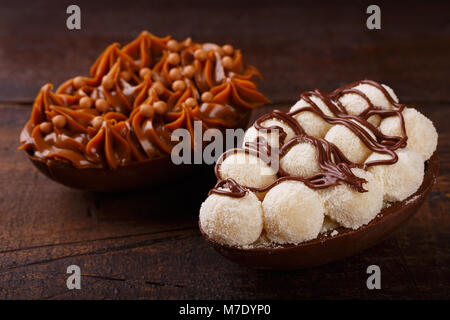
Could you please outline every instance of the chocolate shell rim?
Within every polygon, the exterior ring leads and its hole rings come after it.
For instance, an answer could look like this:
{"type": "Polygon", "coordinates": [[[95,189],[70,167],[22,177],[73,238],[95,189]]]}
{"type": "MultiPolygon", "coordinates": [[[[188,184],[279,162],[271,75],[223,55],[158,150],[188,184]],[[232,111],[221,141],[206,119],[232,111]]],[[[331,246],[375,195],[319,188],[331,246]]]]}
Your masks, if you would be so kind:
{"type": "Polygon", "coordinates": [[[367,224],[355,230],[341,227],[332,230],[338,231],[338,234],[333,236],[329,234],[330,230],[318,235],[316,238],[299,244],[275,244],[271,247],[261,247],[247,248],[222,244],[210,238],[201,227],[200,220],[198,222],[199,229],[203,237],[212,245],[217,249],[228,251],[240,252],[241,254],[245,252],[250,254],[254,253],[258,254],[265,253],[270,254],[276,251],[288,251],[294,249],[298,249],[316,245],[322,245],[326,242],[339,238],[347,237],[356,233],[366,232],[373,227],[379,224],[384,223],[391,217],[398,213],[399,209],[403,209],[412,206],[420,200],[424,200],[425,196],[429,193],[437,178],[439,169],[439,158],[436,150],[427,162],[425,162],[426,166],[424,178],[422,183],[416,192],[404,200],[393,203],[388,207],[381,210],[375,218],[367,224]]]}
{"type": "Polygon", "coordinates": [[[57,166],[62,167],[69,168],[75,170],[94,170],[114,172],[123,168],[135,166],[139,166],[151,163],[152,162],[162,160],[170,157],[169,155],[165,155],[155,158],[132,162],[116,167],[118,168],[113,168],[102,166],[95,166],[82,168],[78,168],[71,163],[70,161],[62,159],[49,159],[37,157],[26,152],[28,157],[33,163],[36,161],[41,163],[49,167],[57,166]]]}

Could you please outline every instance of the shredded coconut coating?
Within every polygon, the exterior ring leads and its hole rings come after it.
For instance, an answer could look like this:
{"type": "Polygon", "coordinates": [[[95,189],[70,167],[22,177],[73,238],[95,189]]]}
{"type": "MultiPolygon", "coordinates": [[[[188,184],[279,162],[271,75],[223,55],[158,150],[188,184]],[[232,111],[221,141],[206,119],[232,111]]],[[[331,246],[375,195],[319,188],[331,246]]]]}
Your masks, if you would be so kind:
{"type": "MultiPolygon", "coordinates": [[[[428,160],[437,148],[438,135],[436,129],[431,121],[425,116],[414,108],[406,108],[402,113],[404,118],[406,131],[408,138],[407,142],[408,148],[412,149],[421,155],[424,161],[428,160]]],[[[381,122],[380,129],[383,134],[394,136],[402,136],[400,121],[398,117],[394,116],[385,119],[381,122]]]]}
{"type": "Polygon", "coordinates": [[[243,246],[248,245],[256,241],[260,236],[263,229],[263,216],[261,203],[253,192],[248,192],[243,198],[234,198],[222,195],[215,194],[211,194],[201,206],[200,211],[200,223],[203,231],[212,239],[223,244],[235,246],[243,246]]]}
{"type": "Polygon", "coordinates": [[[281,158],[280,163],[281,168],[286,172],[292,175],[303,177],[308,177],[320,172],[321,170],[318,161],[316,148],[312,144],[308,142],[299,143],[294,146],[281,158]]]}
{"type": "MultiPolygon", "coordinates": [[[[406,148],[405,149],[397,150],[398,160],[395,164],[389,165],[381,165],[373,166],[368,169],[383,186],[384,194],[384,200],[392,202],[401,201],[405,199],[417,191],[423,181],[424,173],[424,163],[422,157],[412,149],[406,148]]],[[[376,153],[372,153],[367,162],[375,160],[386,159],[387,155],[376,153]]]]}
{"type": "Polygon", "coordinates": [[[355,175],[368,181],[362,186],[368,191],[362,193],[358,192],[344,184],[327,188],[320,191],[325,207],[325,214],[346,228],[356,229],[370,222],[381,210],[383,203],[383,187],[375,178],[371,173],[357,168],[351,169],[355,175]]]}
{"type": "Polygon", "coordinates": [[[230,155],[225,158],[220,167],[220,174],[223,179],[231,178],[240,184],[248,187],[259,188],[263,188],[276,181],[277,177],[276,172],[267,164],[259,158],[253,155],[242,152],[230,155]]]}
{"type": "Polygon", "coordinates": [[[343,125],[334,125],[328,132],[324,139],[336,145],[344,154],[350,161],[360,164],[364,162],[366,158],[370,155],[371,151],[358,136],[345,126],[343,125]]]}
{"type": "MultiPolygon", "coordinates": [[[[308,111],[304,111],[294,115],[294,117],[305,131],[309,135],[318,138],[323,138],[331,127],[331,125],[319,116],[312,112],[308,111]]],[[[319,98],[314,96],[311,99],[320,109],[323,113],[329,116],[333,116],[333,113],[329,109],[327,105],[319,98]]],[[[310,106],[310,104],[301,98],[290,110],[291,112],[310,106]]]]}
{"type": "Polygon", "coordinates": [[[322,227],[324,216],[324,209],[322,200],[317,192],[307,187],[302,182],[294,181],[287,181],[279,184],[270,190],[265,197],[263,202],[264,222],[264,226],[268,238],[277,243],[283,244],[288,243],[296,244],[316,238],[322,227]]]}

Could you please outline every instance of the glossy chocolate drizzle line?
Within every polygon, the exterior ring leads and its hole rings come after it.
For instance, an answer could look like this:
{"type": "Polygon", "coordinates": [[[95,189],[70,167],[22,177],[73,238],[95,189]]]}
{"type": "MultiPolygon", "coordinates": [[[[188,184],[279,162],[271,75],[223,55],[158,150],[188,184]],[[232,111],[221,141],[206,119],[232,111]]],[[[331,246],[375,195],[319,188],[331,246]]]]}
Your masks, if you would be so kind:
{"type": "Polygon", "coordinates": [[[246,189],[239,184],[234,180],[230,178],[228,179],[222,180],[216,183],[215,187],[207,194],[209,195],[213,193],[219,194],[230,195],[234,196],[235,197],[243,197],[247,193],[247,189],[246,189]]]}
{"type": "Polygon", "coordinates": [[[405,106],[394,101],[385,88],[378,83],[370,80],[363,80],[341,87],[327,95],[318,90],[301,93],[300,98],[309,104],[309,106],[287,113],[275,110],[262,116],[255,121],[254,127],[259,131],[263,130],[268,133],[279,132],[279,140],[281,148],[275,153],[264,138],[258,137],[254,142],[246,143],[244,148],[227,150],[216,162],[215,173],[220,182],[210,191],[218,194],[217,187],[234,187],[230,191],[221,189],[219,193],[234,197],[243,197],[242,188],[256,192],[266,192],[276,185],[287,180],[301,181],[310,188],[315,189],[325,188],[336,185],[341,181],[346,183],[358,192],[366,192],[362,185],[367,181],[354,175],[350,169],[358,167],[363,169],[375,165],[390,165],[398,161],[398,157],[394,150],[405,147],[407,139],[406,130],[402,112],[405,106]],[[301,142],[309,142],[315,147],[318,157],[318,162],[322,172],[306,178],[288,174],[279,165],[278,179],[270,185],[264,188],[257,188],[242,186],[238,189],[234,180],[232,185],[228,183],[229,179],[221,180],[220,171],[221,164],[227,156],[241,152],[255,155],[270,165],[274,159],[278,161],[295,145],[301,142]],[[309,136],[293,116],[304,111],[311,111],[332,125],[344,125],[362,140],[366,147],[371,151],[389,155],[388,159],[377,160],[362,164],[352,163],[341,151],[338,147],[324,139],[309,136]],[[381,117],[398,116],[401,124],[402,137],[383,135],[378,128],[368,122],[368,118],[376,114],[381,117]],[[375,106],[363,92],[354,88],[361,84],[367,84],[375,87],[381,91],[390,104],[394,106],[396,110],[383,110],[380,106],[375,106]],[[346,94],[357,94],[367,102],[368,107],[357,116],[347,114],[339,98],[346,94]],[[287,134],[280,126],[263,127],[262,123],[270,119],[276,119],[288,125],[293,131],[295,135],[292,139],[283,144],[287,134]],[[316,96],[325,103],[334,116],[327,116],[310,97],[316,96]]]}

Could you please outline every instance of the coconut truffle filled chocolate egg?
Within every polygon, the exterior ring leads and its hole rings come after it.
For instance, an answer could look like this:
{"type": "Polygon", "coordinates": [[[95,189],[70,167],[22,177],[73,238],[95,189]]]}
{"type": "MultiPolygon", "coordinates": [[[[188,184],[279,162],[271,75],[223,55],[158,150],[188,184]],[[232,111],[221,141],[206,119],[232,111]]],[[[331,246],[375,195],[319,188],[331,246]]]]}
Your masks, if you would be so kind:
{"type": "MultiPolygon", "coordinates": [[[[275,110],[258,118],[251,130],[247,132],[246,141],[241,148],[227,151],[219,159],[216,165],[216,174],[218,182],[211,192],[220,193],[234,197],[242,197],[247,192],[252,192],[262,201],[263,231],[255,246],[267,243],[270,251],[273,245],[289,244],[281,248],[286,250],[297,249],[304,246],[292,246],[315,238],[321,233],[321,237],[342,238],[348,233],[357,234],[344,229],[355,230],[367,225],[378,216],[383,217],[383,205],[385,201],[392,202],[404,200],[418,190],[424,178],[424,161],[436,148],[437,133],[429,120],[413,109],[409,109],[399,102],[391,88],[369,80],[363,80],[342,87],[326,95],[317,90],[302,93],[300,101],[287,113],[275,110]],[[277,132],[266,132],[264,136],[260,129],[266,127],[282,127],[282,136],[277,132]],[[379,128],[371,120],[374,116],[383,120],[379,128]],[[238,189],[230,192],[221,189],[225,184],[238,189]],[[405,120],[406,130],[401,126],[399,118],[405,120]],[[281,148],[271,148],[281,141],[281,148]],[[311,122],[305,121],[307,116],[311,116],[311,122]],[[419,141],[421,135],[426,142],[419,141]]],[[[305,244],[305,248],[322,242],[322,240],[305,244]]]]}
{"type": "MultiPolygon", "coordinates": [[[[423,158],[418,153],[411,149],[407,148],[395,151],[399,159],[394,164],[388,165],[373,165],[368,169],[383,186],[384,196],[384,200],[393,202],[396,201],[402,201],[412,194],[417,191],[423,180],[424,174],[424,165],[423,158]]],[[[366,161],[366,163],[374,161],[385,160],[390,158],[390,155],[382,154],[373,152],[366,161]]]]}
{"type": "Polygon", "coordinates": [[[371,173],[357,168],[351,170],[357,177],[362,178],[367,182],[362,185],[366,192],[359,192],[344,183],[336,186],[329,187],[320,191],[320,194],[324,202],[325,214],[346,228],[356,229],[370,222],[381,210],[383,203],[383,186],[371,173]]]}
{"type": "Polygon", "coordinates": [[[259,237],[263,229],[263,215],[261,203],[253,192],[247,192],[245,196],[237,198],[219,194],[212,193],[208,197],[202,204],[200,210],[200,224],[203,231],[212,239],[223,244],[235,246],[241,246],[248,245],[256,241],[259,237]]]}
{"type": "Polygon", "coordinates": [[[277,180],[277,173],[271,166],[255,155],[244,152],[239,152],[233,154],[227,155],[224,160],[220,164],[218,171],[218,173],[221,179],[226,179],[230,178],[233,179],[240,184],[246,187],[257,188],[265,188],[277,180]]]}
{"type": "Polygon", "coordinates": [[[301,142],[296,144],[288,150],[286,154],[281,158],[280,162],[280,166],[283,171],[291,175],[296,176],[305,177],[309,177],[321,171],[318,160],[318,157],[316,147],[312,143],[308,142],[301,142]]]}
{"type": "MultiPolygon", "coordinates": [[[[300,110],[306,108],[311,107],[311,104],[302,98],[290,109],[290,112],[296,114],[292,115],[304,130],[306,134],[318,138],[323,138],[331,127],[331,125],[321,117],[315,113],[310,111],[298,111],[300,110]]],[[[315,105],[327,116],[333,116],[333,114],[328,107],[321,98],[313,95],[310,98],[315,105]]]]}
{"type": "Polygon", "coordinates": [[[307,187],[304,183],[297,181],[284,181],[272,188],[266,195],[262,203],[264,218],[264,225],[267,237],[274,242],[282,244],[287,243],[300,243],[317,237],[322,227],[324,216],[324,208],[322,200],[317,192],[307,187]]]}
{"type": "MultiPolygon", "coordinates": [[[[413,108],[405,108],[402,113],[405,124],[406,133],[408,138],[407,142],[408,148],[415,150],[417,152],[422,156],[424,160],[428,160],[436,149],[437,145],[438,135],[436,130],[432,122],[420,112],[413,108]]],[[[391,136],[403,136],[402,131],[400,118],[396,115],[383,119],[380,125],[380,130],[383,134],[391,136]]]]}

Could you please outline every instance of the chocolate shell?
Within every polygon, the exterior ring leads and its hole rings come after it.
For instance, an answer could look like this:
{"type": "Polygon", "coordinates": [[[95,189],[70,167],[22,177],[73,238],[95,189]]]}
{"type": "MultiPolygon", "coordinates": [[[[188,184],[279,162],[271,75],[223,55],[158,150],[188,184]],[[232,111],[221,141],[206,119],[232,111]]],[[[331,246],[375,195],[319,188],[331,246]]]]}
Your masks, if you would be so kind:
{"type": "Polygon", "coordinates": [[[188,38],[180,42],[168,37],[160,38],[144,30],[137,38],[122,47],[117,42],[109,45],[93,64],[88,76],[77,76],[66,81],[53,91],[53,84],[44,84],[35,99],[30,117],[20,135],[20,149],[26,151],[37,168],[53,180],[68,186],[91,191],[109,191],[143,187],[165,182],[190,172],[188,166],[177,166],[171,163],[171,154],[176,143],[171,139],[172,133],[179,129],[187,130],[193,140],[197,123],[200,122],[202,131],[210,129],[246,128],[251,110],[270,102],[258,89],[255,80],[262,77],[256,68],[244,63],[241,51],[229,45],[220,46],[210,43],[197,43],[188,38]]]}
{"type": "Polygon", "coordinates": [[[237,263],[251,268],[273,270],[293,270],[321,265],[350,256],[354,255],[382,241],[418,212],[435,182],[439,171],[439,159],[436,151],[426,163],[424,180],[418,191],[403,201],[394,203],[380,212],[378,216],[368,224],[356,230],[347,229],[342,227],[335,229],[338,233],[333,236],[328,233],[321,234],[315,239],[296,245],[276,245],[276,247],[258,247],[246,249],[219,244],[207,236],[199,224],[202,235],[220,254],[237,263]]]}

